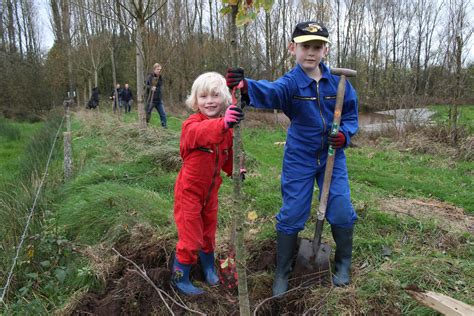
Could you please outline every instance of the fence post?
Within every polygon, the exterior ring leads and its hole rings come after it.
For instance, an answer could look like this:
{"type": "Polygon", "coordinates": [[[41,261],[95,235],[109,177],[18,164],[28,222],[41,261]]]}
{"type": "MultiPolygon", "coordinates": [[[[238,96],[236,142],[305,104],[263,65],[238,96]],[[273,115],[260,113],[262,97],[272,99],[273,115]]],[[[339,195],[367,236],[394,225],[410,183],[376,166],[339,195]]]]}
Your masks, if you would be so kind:
{"type": "Polygon", "coordinates": [[[71,133],[72,132],[65,132],[63,133],[64,143],[64,179],[67,180],[71,178],[72,176],[73,163],[72,158],[71,134],[71,133]]]}
{"type": "Polygon", "coordinates": [[[70,106],[74,101],[71,99],[66,99],[63,103],[65,114],[67,132],[63,132],[64,144],[64,178],[66,181],[72,177],[73,171],[72,147],[71,125],[70,110],[70,106]]]}
{"type": "Polygon", "coordinates": [[[70,107],[73,103],[73,100],[71,99],[66,99],[63,103],[64,110],[65,112],[66,124],[67,128],[67,132],[71,132],[71,128],[70,111],[70,107]]]}

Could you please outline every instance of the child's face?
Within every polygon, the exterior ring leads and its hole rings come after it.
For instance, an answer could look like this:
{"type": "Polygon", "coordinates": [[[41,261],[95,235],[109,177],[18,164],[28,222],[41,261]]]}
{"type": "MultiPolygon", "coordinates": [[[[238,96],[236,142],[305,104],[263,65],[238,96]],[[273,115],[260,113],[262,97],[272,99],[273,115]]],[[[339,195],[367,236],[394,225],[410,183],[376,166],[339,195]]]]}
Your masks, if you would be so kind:
{"type": "Polygon", "coordinates": [[[197,105],[200,112],[210,118],[214,118],[219,117],[224,107],[223,103],[224,101],[223,97],[219,93],[212,91],[200,91],[197,95],[197,105]]]}
{"type": "Polygon", "coordinates": [[[289,49],[292,55],[296,57],[296,62],[306,71],[310,72],[315,70],[319,65],[322,59],[327,55],[328,49],[325,42],[317,40],[300,43],[290,43],[289,49]]]}

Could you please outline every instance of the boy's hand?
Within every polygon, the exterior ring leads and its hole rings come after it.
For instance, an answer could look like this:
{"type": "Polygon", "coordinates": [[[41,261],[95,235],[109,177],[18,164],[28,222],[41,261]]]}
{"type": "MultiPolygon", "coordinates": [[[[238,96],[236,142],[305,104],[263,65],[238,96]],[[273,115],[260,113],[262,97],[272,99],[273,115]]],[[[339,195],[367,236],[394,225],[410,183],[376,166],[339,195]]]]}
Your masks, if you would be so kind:
{"type": "Polygon", "coordinates": [[[225,112],[224,121],[225,125],[225,129],[233,128],[235,124],[237,124],[244,118],[244,114],[241,109],[235,106],[231,105],[232,106],[229,106],[225,112]]]}
{"type": "Polygon", "coordinates": [[[225,76],[227,85],[231,89],[238,85],[240,81],[243,81],[243,85],[244,85],[241,89],[241,93],[243,94],[247,94],[248,90],[248,86],[244,76],[244,70],[241,68],[228,68],[225,76]]]}
{"type": "Polygon", "coordinates": [[[328,141],[331,146],[335,149],[339,149],[344,147],[346,142],[346,139],[344,134],[340,131],[339,131],[337,135],[333,136],[330,134],[328,138],[328,141]]]}

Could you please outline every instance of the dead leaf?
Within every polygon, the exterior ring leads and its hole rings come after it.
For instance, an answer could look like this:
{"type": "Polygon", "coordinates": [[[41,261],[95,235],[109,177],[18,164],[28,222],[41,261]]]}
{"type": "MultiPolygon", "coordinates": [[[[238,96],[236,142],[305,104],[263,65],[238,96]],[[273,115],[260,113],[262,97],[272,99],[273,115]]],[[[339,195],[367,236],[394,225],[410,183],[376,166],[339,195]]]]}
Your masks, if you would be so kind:
{"type": "Polygon", "coordinates": [[[253,221],[255,221],[258,217],[257,213],[254,211],[250,211],[252,212],[248,212],[247,216],[248,220],[253,221]]]}

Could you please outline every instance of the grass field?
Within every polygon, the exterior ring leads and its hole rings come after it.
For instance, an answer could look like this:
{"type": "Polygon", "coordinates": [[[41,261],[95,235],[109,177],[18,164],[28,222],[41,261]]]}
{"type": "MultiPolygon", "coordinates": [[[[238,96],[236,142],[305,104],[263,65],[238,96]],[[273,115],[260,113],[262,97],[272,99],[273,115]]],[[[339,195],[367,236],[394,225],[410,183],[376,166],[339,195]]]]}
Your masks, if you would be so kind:
{"type": "Polygon", "coordinates": [[[10,121],[0,118],[0,184],[7,184],[12,182],[17,174],[16,172],[19,168],[20,158],[24,151],[28,143],[34,134],[44,124],[40,123],[19,123],[10,121]]]}
{"type": "MultiPolygon", "coordinates": [[[[74,179],[63,184],[58,175],[52,177],[58,182],[48,195],[44,210],[43,229],[37,232],[40,242],[34,245],[35,252],[30,256],[26,254],[20,269],[24,273],[18,284],[12,291],[7,311],[23,314],[28,313],[46,314],[64,307],[70,295],[104,287],[100,262],[83,255],[88,248],[109,247],[127,240],[136,224],[148,224],[159,238],[177,240],[173,217],[173,188],[179,165],[178,155],[180,126],[183,118],[169,117],[169,130],[161,129],[156,112],[152,118],[152,127],[142,133],[138,132],[135,112],[118,120],[107,113],[94,114],[80,111],[75,117],[73,123],[74,179]]],[[[474,189],[473,162],[460,160],[453,161],[451,156],[401,151],[393,146],[363,146],[346,150],[353,202],[359,215],[354,243],[353,286],[332,291],[320,313],[337,314],[348,313],[434,315],[433,311],[419,305],[402,290],[412,283],[423,289],[440,292],[474,305],[474,238],[471,231],[446,227],[440,214],[420,214],[421,205],[437,205],[443,211],[455,210],[474,215],[474,203],[471,196],[474,189]],[[395,212],[390,207],[402,200],[414,206],[414,213],[395,212]]],[[[281,205],[280,177],[283,146],[277,143],[285,140],[285,131],[280,128],[247,128],[243,126],[243,138],[248,173],[243,187],[245,212],[256,211],[257,219],[247,221],[248,242],[254,244],[275,240],[274,217],[281,205]]],[[[232,211],[232,181],[225,178],[220,193],[218,245],[227,237],[232,211]]],[[[272,271],[250,276],[251,284],[271,284],[272,271]]],[[[21,156],[21,141],[14,137],[16,141],[0,143],[0,155],[7,155],[8,146],[16,146],[16,155],[21,156]]],[[[15,170],[15,164],[0,163],[4,181],[12,180],[11,170],[15,170]]],[[[308,302],[315,301],[323,294],[321,289],[315,289],[313,293],[305,294],[308,302]]],[[[311,238],[314,229],[310,220],[301,236],[311,238]]],[[[325,227],[323,239],[334,246],[329,227],[325,227]]],[[[444,108],[437,108],[442,120],[444,108]]],[[[38,126],[24,127],[33,132],[38,126]]],[[[104,261],[111,256],[102,253],[104,261]]],[[[133,244],[138,251],[141,244],[133,244]]],[[[462,113],[472,113],[470,108],[462,113]]]]}
{"type": "MultiPolygon", "coordinates": [[[[458,105],[459,124],[464,126],[468,129],[471,134],[474,133],[474,105],[458,105]]],[[[434,118],[437,122],[444,123],[448,122],[449,112],[449,106],[443,105],[435,105],[428,108],[435,110],[436,114],[435,114],[434,118]]]]}

